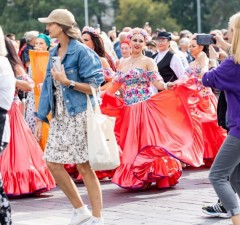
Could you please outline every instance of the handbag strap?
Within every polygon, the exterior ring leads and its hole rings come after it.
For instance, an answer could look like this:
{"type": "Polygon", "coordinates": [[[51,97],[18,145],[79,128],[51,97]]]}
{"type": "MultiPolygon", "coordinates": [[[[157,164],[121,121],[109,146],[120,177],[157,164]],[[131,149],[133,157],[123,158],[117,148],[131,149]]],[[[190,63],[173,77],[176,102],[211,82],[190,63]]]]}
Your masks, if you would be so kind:
{"type": "MultiPolygon", "coordinates": [[[[94,87],[90,86],[93,97],[95,104],[95,109],[96,107],[95,112],[95,113],[102,114],[100,108],[97,98],[96,93],[96,91],[94,87]]],[[[93,109],[89,95],[87,95],[87,106],[88,110],[93,111],[94,111],[93,109]]]]}

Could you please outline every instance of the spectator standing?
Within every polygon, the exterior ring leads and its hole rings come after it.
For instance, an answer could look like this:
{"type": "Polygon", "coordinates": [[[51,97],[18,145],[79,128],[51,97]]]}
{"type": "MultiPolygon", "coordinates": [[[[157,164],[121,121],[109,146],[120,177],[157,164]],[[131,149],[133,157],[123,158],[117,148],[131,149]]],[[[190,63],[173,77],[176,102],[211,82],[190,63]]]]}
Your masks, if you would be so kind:
{"type": "Polygon", "coordinates": [[[45,24],[51,38],[56,38],[60,43],[51,50],[49,63],[47,69],[46,76],[43,85],[37,115],[38,121],[35,135],[38,140],[41,136],[42,121],[48,122],[47,115],[52,111],[52,118],[50,124],[49,138],[44,153],[44,158],[58,185],[69,199],[74,209],[70,225],[76,225],[80,224],[89,225],[102,225],[103,221],[101,213],[102,209],[102,195],[99,181],[95,173],[91,168],[88,161],[87,136],[87,98],[86,94],[92,95],[90,85],[97,89],[103,81],[102,65],[98,55],[84,44],[80,43],[80,38],[79,33],[76,29],[76,22],[72,13],[65,9],[56,9],[51,12],[47,18],[39,18],[39,21],[45,24]],[[87,189],[92,209],[92,215],[82,200],[76,186],[71,178],[64,168],[64,164],[76,164],[78,171],[82,175],[84,183],[87,189]],[[55,55],[59,57],[62,64],[61,71],[59,71],[53,66],[52,59],[55,55]]]}
{"type": "Polygon", "coordinates": [[[34,50],[35,42],[37,37],[39,33],[38,31],[30,31],[25,33],[26,44],[23,48],[23,49],[19,50],[21,51],[21,55],[20,58],[23,64],[26,71],[28,72],[28,69],[30,65],[29,52],[29,50],[34,50]]]}
{"type": "MultiPolygon", "coordinates": [[[[10,132],[9,117],[7,112],[11,107],[12,102],[14,97],[15,89],[15,79],[13,71],[9,62],[7,58],[5,57],[7,53],[5,46],[4,35],[0,26],[0,100],[1,98],[0,105],[0,154],[2,154],[10,140],[10,132]]],[[[11,212],[11,208],[7,196],[4,191],[2,178],[0,173],[0,225],[12,225],[11,212]]]]}
{"type": "MultiPolygon", "coordinates": [[[[239,38],[240,34],[240,13],[236,13],[229,19],[229,32],[228,36],[232,44],[231,51],[233,56],[228,58],[215,69],[213,69],[207,72],[207,69],[201,71],[203,76],[202,82],[206,86],[216,88],[222,91],[224,90],[226,94],[227,104],[227,126],[229,129],[228,135],[218,153],[210,170],[209,178],[219,198],[223,204],[232,220],[232,225],[240,225],[240,209],[238,200],[236,196],[235,191],[240,195],[240,185],[239,187],[240,179],[239,175],[240,163],[240,154],[239,150],[240,146],[240,131],[239,122],[240,114],[239,107],[240,103],[239,99],[240,85],[238,77],[240,70],[240,54],[239,50],[240,46],[240,42],[239,38]]],[[[209,62],[211,67],[215,67],[217,66],[215,58],[209,62]]],[[[203,55],[202,60],[204,63],[206,60],[203,55]]]]}
{"type": "Polygon", "coordinates": [[[176,80],[185,76],[185,70],[182,63],[180,58],[175,54],[170,51],[169,46],[170,48],[171,34],[169,33],[164,31],[158,33],[157,40],[158,53],[154,54],[152,57],[157,65],[159,73],[163,78],[165,83],[166,82],[172,82],[176,80]]]}

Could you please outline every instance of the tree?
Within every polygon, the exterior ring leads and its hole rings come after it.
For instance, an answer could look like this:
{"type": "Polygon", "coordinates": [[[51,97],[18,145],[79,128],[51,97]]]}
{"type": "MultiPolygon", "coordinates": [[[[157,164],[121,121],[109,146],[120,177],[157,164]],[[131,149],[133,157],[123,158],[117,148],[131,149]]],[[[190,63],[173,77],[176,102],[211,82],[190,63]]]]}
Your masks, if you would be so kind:
{"type": "Polygon", "coordinates": [[[167,31],[171,31],[180,30],[181,26],[177,23],[177,21],[170,16],[169,15],[169,10],[168,5],[162,2],[156,2],[152,0],[140,0],[142,1],[136,0],[123,0],[119,1],[119,8],[117,11],[116,22],[117,28],[121,29],[126,26],[135,27],[141,27],[146,23],[144,22],[149,22],[153,29],[164,27],[167,31]]]}
{"type": "MultiPolygon", "coordinates": [[[[228,0],[227,5],[225,1],[219,0],[211,1],[213,0],[201,0],[201,14],[202,28],[202,32],[208,32],[212,29],[218,29],[227,28],[228,18],[233,14],[239,11],[239,2],[234,0],[228,0]]],[[[183,29],[187,29],[193,32],[197,32],[197,0],[170,0],[172,1],[165,0],[159,1],[164,2],[168,2],[170,10],[169,10],[171,17],[176,19],[183,29]]]]}
{"type": "Polygon", "coordinates": [[[5,0],[0,0],[0,14],[1,16],[3,12],[6,5],[7,5],[7,1],[5,0]]]}
{"type": "MultiPolygon", "coordinates": [[[[51,0],[7,0],[12,4],[5,4],[8,1],[0,0],[0,25],[2,25],[5,33],[10,32],[16,34],[18,38],[22,37],[23,33],[30,30],[37,30],[43,32],[45,25],[38,22],[37,18],[42,17],[46,17],[53,9],[60,8],[65,8],[73,13],[78,24],[81,29],[85,25],[84,8],[84,1],[74,0],[57,0],[59,1],[51,0]]],[[[101,15],[111,4],[107,4],[102,1],[88,0],[89,12],[89,18],[94,15],[96,15],[99,21],[97,22],[101,24],[101,15]]],[[[117,0],[110,0],[110,3],[115,1],[117,0]]],[[[102,24],[103,29],[105,24],[102,24]]]]}

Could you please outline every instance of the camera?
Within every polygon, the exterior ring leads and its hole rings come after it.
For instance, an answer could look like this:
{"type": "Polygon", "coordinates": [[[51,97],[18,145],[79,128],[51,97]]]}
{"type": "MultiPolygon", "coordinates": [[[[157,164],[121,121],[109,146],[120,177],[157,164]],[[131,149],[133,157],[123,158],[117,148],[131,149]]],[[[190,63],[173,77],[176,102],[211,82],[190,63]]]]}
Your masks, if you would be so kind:
{"type": "Polygon", "coordinates": [[[207,45],[216,44],[216,40],[215,40],[213,35],[209,34],[198,34],[196,37],[197,44],[200,45],[207,45]]]}

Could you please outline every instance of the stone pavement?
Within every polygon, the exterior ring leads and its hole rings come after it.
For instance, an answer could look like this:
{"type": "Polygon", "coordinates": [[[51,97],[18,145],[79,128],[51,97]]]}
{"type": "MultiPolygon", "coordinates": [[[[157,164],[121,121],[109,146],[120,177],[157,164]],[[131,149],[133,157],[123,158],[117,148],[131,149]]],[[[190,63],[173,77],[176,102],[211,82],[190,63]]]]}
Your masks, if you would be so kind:
{"type": "MultiPolygon", "coordinates": [[[[188,168],[185,169],[178,185],[170,189],[160,190],[154,189],[146,191],[130,192],[120,188],[108,181],[101,181],[103,191],[104,207],[103,213],[104,215],[105,225],[231,225],[230,219],[209,218],[203,215],[201,211],[202,205],[215,203],[217,199],[215,194],[207,178],[208,172],[208,168],[188,168]]],[[[44,193],[37,197],[29,197],[16,199],[12,199],[11,203],[13,211],[13,225],[68,225],[71,215],[71,207],[67,199],[58,188],[49,192],[44,193]]],[[[81,184],[77,184],[79,190],[85,203],[89,205],[85,187],[81,184]]]]}

